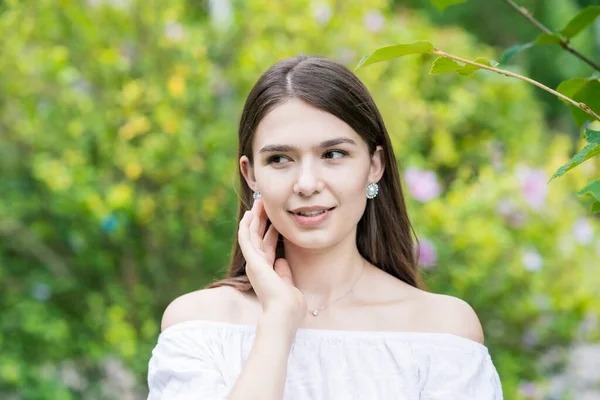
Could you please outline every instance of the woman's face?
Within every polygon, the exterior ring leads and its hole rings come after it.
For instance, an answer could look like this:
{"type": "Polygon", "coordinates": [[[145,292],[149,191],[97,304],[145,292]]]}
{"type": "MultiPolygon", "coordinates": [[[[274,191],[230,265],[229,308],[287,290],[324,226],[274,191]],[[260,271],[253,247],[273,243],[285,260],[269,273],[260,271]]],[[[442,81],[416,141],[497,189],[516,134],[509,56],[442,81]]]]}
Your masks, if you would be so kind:
{"type": "Polygon", "coordinates": [[[370,182],[379,182],[384,170],[382,149],[379,145],[371,158],[365,141],[346,123],[334,116],[297,99],[291,99],[267,113],[256,129],[253,144],[253,166],[244,155],[240,160],[240,168],[250,188],[260,192],[268,218],[282,235],[296,246],[313,249],[324,249],[341,241],[352,233],[354,238],[356,226],[366,207],[366,187],[370,182]],[[323,214],[315,216],[302,216],[297,213],[304,207],[317,207],[323,214]]]}

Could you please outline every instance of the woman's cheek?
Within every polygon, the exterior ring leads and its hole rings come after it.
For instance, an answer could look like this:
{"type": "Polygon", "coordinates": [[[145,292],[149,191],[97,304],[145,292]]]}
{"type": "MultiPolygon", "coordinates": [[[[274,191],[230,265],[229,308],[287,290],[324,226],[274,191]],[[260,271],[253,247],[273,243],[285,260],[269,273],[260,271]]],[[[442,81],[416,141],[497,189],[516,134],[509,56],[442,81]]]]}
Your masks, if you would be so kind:
{"type": "Polygon", "coordinates": [[[285,218],[285,214],[281,214],[286,211],[282,211],[280,214],[277,210],[278,209],[273,209],[267,205],[266,201],[265,204],[265,210],[267,217],[279,232],[281,233],[281,228],[285,226],[285,221],[282,220],[285,218]]]}

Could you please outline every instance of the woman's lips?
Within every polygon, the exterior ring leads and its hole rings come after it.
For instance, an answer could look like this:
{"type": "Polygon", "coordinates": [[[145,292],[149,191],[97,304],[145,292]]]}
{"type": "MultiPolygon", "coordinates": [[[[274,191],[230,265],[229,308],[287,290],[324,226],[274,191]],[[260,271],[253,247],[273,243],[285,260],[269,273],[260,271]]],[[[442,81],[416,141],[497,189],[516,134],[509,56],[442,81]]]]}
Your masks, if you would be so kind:
{"type": "Polygon", "coordinates": [[[334,211],[335,208],[331,208],[333,209],[326,210],[322,213],[317,215],[311,216],[305,216],[290,212],[291,214],[298,224],[305,226],[313,226],[318,225],[322,223],[329,218],[330,214],[334,211]]]}

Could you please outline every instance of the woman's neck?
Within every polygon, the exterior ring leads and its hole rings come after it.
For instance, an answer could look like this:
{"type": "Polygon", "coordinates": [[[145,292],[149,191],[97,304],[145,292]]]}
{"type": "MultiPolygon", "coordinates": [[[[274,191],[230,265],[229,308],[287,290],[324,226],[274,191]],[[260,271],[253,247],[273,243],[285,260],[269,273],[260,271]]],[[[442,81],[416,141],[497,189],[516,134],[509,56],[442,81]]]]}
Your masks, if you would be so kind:
{"type": "Polygon", "coordinates": [[[317,250],[298,247],[284,239],[285,257],[291,268],[295,286],[299,288],[304,294],[310,307],[317,307],[337,299],[344,295],[350,290],[362,273],[366,263],[358,251],[354,238],[350,237],[330,248],[317,250]]]}

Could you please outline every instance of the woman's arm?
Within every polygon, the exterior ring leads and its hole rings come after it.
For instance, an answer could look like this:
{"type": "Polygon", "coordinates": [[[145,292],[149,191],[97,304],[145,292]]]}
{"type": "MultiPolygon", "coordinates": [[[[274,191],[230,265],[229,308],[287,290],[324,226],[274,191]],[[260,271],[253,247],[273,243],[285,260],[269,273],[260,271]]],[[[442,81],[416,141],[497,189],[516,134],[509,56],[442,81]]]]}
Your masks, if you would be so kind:
{"type": "Polygon", "coordinates": [[[287,372],[287,366],[290,349],[296,330],[292,323],[286,321],[278,315],[274,314],[263,314],[257,326],[257,332],[253,347],[238,379],[230,395],[227,400],[282,400],[287,372]]]}
{"type": "Polygon", "coordinates": [[[255,340],[251,351],[229,397],[229,400],[281,400],[283,396],[287,372],[287,364],[291,346],[297,330],[307,313],[306,301],[302,293],[294,286],[291,268],[284,258],[276,259],[276,249],[279,233],[272,224],[265,234],[267,216],[261,199],[257,199],[253,205],[252,210],[247,212],[242,219],[238,231],[238,240],[246,262],[246,272],[253,289],[262,305],[263,313],[258,323],[255,340]]]}

